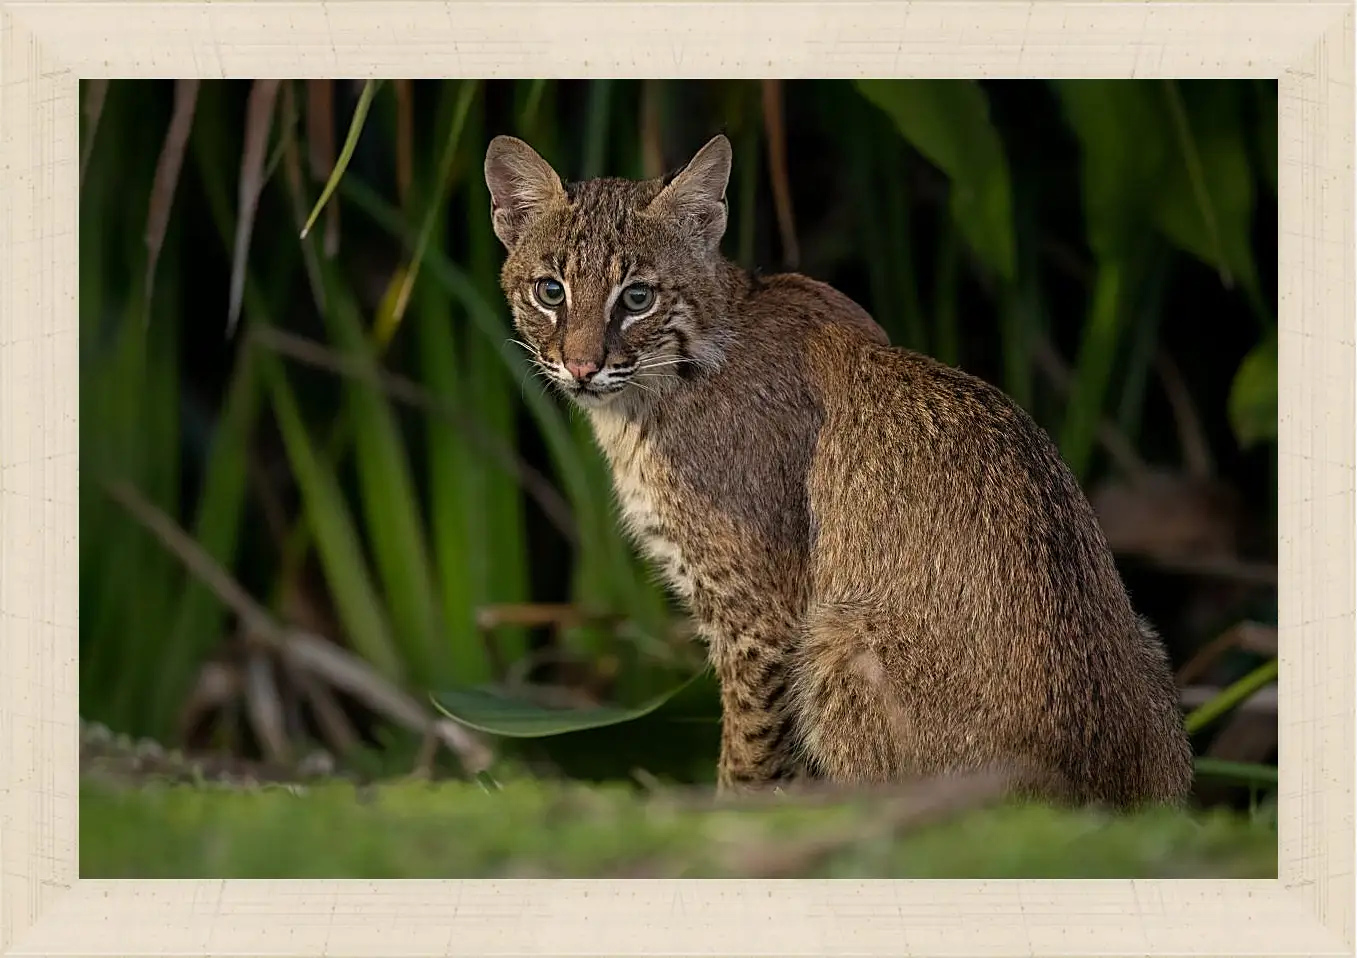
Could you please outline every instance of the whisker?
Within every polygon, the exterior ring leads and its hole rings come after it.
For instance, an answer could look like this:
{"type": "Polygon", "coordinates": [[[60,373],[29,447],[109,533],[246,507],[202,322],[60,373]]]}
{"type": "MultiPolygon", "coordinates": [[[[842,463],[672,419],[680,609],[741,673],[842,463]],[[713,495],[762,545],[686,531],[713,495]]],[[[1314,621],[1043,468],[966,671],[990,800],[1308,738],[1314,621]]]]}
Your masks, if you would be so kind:
{"type": "Polygon", "coordinates": [[[541,370],[530,368],[525,372],[520,381],[520,391],[521,397],[526,402],[526,388],[529,379],[534,375],[541,375],[541,370]]]}
{"type": "Polygon", "coordinates": [[[636,368],[639,370],[643,370],[683,364],[692,361],[686,358],[674,358],[667,359],[641,362],[636,368]]]}

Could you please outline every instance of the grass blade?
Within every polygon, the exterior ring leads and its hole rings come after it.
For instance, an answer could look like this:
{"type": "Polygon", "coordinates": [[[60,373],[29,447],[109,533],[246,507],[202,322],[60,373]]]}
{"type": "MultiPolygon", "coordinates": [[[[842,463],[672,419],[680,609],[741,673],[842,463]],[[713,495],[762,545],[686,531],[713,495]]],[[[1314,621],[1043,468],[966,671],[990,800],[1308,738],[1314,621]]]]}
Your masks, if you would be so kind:
{"type": "Polygon", "coordinates": [[[397,102],[395,155],[397,196],[402,206],[406,203],[411,188],[413,172],[413,129],[414,125],[412,80],[407,79],[395,79],[393,86],[397,102]]]}
{"type": "Polygon", "coordinates": [[[1093,298],[1085,328],[1059,443],[1062,455],[1080,482],[1087,477],[1113,365],[1119,346],[1123,312],[1121,306],[1125,265],[1118,260],[1099,265],[1093,293],[1093,298]]]}
{"type": "Polygon", "coordinates": [[[613,81],[609,79],[597,79],[589,81],[589,92],[586,110],[584,147],[580,177],[587,179],[603,175],[606,165],[612,85],[613,81]]]}
{"type": "Polygon", "coordinates": [[[1200,757],[1195,760],[1196,775],[1201,778],[1216,779],[1256,786],[1277,786],[1279,779],[1278,766],[1224,760],[1207,757],[1200,757]]]}
{"type": "Polygon", "coordinates": [[[783,104],[783,83],[777,79],[766,79],[761,81],[762,112],[768,147],[769,172],[784,262],[786,269],[796,269],[800,259],[791,194],[787,156],[787,143],[783,104]]]}
{"type": "MultiPolygon", "coordinates": [[[[449,632],[448,672],[454,682],[471,685],[491,680],[492,670],[483,644],[477,641],[475,615],[481,600],[475,567],[480,565],[488,543],[474,538],[470,525],[478,505],[468,487],[468,467],[474,460],[443,424],[430,416],[427,426],[431,551],[449,632]]],[[[465,410],[465,387],[456,360],[452,309],[437,289],[426,282],[414,294],[415,323],[423,378],[438,400],[465,410]]],[[[427,249],[439,249],[437,238],[427,249]]]]}
{"type": "Polygon", "coordinates": [[[761,180],[759,163],[760,139],[756,132],[749,131],[744,134],[739,152],[740,162],[738,195],[739,211],[737,249],[737,259],[742,267],[752,270],[755,266],[755,247],[758,221],[757,214],[758,186],[761,180]]]}
{"type": "Polygon", "coordinates": [[[375,94],[381,82],[380,80],[368,80],[362,89],[349,130],[337,161],[311,213],[301,231],[301,238],[306,239],[319,215],[333,195],[351,160],[363,128],[375,94]]]}
{"type": "Polygon", "coordinates": [[[665,171],[663,136],[664,123],[667,111],[665,81],[657,79],[641,80],[641,102],[639,124],[642,178],[651,179],[660,177],[665,171]]]}
{"type": "Polygon", "coordinates": [[[96,135],[106,100],[110,81],[106,79],[91,79],[80,81],[84,88],[84,95],[82,99],[82,113],[84,124],[81,133],[82,142],[79,181],[82,188],[85,182],[89,161],[92,154],[96,135]]]}
{"type": "Polygon", "coordinates": [[[398,421],[376,382],[376,362],[350,291],[338,278],[330,261],[321,265],[326,290],[327,306],[324,317],[331,337],[342,353],[359,361],[373,376],[352,382],[346,390],[346,407],[351,420],[361,507],[379,578],[389,604],[398,647],[405,652],[420,681],[426,681],[444,647],[445,636],[422,530],[419,503],[398,421]]]}
{"type": "Polygon", "coordinates": [[[1237,283],[1263,329],[1273,323],[1273,309],[1263,301],[1249,238],[1254,222],[1256,183],[1242,121],[1243,111],[1234,86],[1225,81],[1191,81],[1187,84],[1172,79],[1163,81],[1164,99],[1177,154],[1161,181],[1154,210],[1156,227],[1171,241],[1216,270],[1225,289],[1233,289],[1237,283]]]}
{"type": "Polygon", "coordinates": [[[174,109],[154,176],[145,237],[148,253],[144,284],[146,300],[150,300],[153,294],[154,276],[162,248],[185,153],[192,127],[200,81],[196,79],[177,79],[175,83],[174,109]]]}
{"type": "Polygon", "coordinates": [[[254,218],[265,181],[264,171],[267,145],[280,83],[277,79],[261,79],[254,81],[247,104],[245,143],[241,163],[238,191],[238,208],[232,263],[227,336],[234,334],[242,303],[246,265],[254,218]]]}
{"type": "Polygon", "coordinates": [[[1205,228],[1206,242],[1211,250],[1223,283],[1228,289],[1233,285],[1234,279],[1224,251],[1215,209],[1207,190],[1201,157],[1192,132],[1185,105],[1177,81],[1166,78],[1163,82],[1168,110],[1191,188],[1191,192],[1205,228]]]}
{"type": "MultiPolygon", "coordinates": [[[[318,182],[325,183],[335,169],[334,114],[334,80],[330,79],[306,80],[307,111],[306,116],[306,138],[308,150],[308,161],[312,178],[318,182]]],[[[326,225],[323,246],[325,255],[334,256],[338,250],[339,238],[339,204],[331,201],[326,208],[326,225]]]]}
{"type": "Polygon", "coordinates": [[[891,118],[900,133],[951,181],[951,213],[965,239],[982,261],[1006,282],[1014,279],[1015,245],[1009,168],[1000,137],[990,120],[987,95],[974,80],[860,80],[857,89],[891,118]]]}
{"type": "Polygon", "coordinates": [[[388,679],[401,680],[407,671],[392,636],[365,561],[360,541],[335,475],[324,467],[306,429],[291,388],[279,362],[261,352],[255,356],[261,362],[284,446],[300,489],[303,507],[314,535],[329,588],[343,622],[345,632],[355,651],[388,679]]]}
{"type": "MultiPolygon", "coordinates": [[[[146,305],[134,298],[121,318],[129,350],[128,357],[138,374],[136,379],[114,378],[110,384],[124,390],[128,381],[140,384],[121,405],[127,415],[113,460],[94,473],[101,478],[123,478],[136,484],[152,502],[171,514],[178,512],[180,448],[178,349],[179,327],[178,276],[174,269],[172,249],[162,296],[155,301],[156,322],[148,326],[146,305]]],[[[141,531],[129,530],[121,541],[132,545],[110,555],[111,561],[133,570],[124,581],[121,575],[112,578],[123,583],[118,595],[125,616],[119,651],[119,675],[113,701],[114,713],[121,715],[126,727],[144,734],[159,732],[150,721],[157,695],[150,694],[161,647],[158,639],[168,631],[180,579],[172,564],[141,531]]]]}
{"type": "Polygon", "coordinates": [[[379,346],[388,342],[403,319],[412,290],[434,230],[446,214],[446,199],[453,163],[457,157],[458,146],[469,110],[479,88],[478,81],[468,80],[460,84],[452,125],[447,136],[424,218],[419,230],[409,266],[397,274],[400,281],[388,311],[384,309],[379,315],[373,331],[379,346]]]}
{"type": "MultiPolygon", "coordinates": [[[[245,515],[249,445],[263,396],[257,365],[248,350],[243,350],[238,359],[204,467],[204,485],[199,498],[192,538],[212,558],[225,568],[233,566],[245,515]]],[[[179,600],[159,665],[158,687],[163,691],[155,697],[160,708],[153,723],[157,728],[168,728],[172,712],[187,693],[194,677],[224,628],[226,611],[211,591],[195,579],[189,579],[179,600]]]]}
{"type": "Polygon", "coordinates": [[[1184,720],[1189,735],[1197,733],[1241,704],[1260,689],[1275,681],[1278,676],[1279,660],[1272,659],[1225,688],[1217,695],[1189,713],[1184,720]]]}

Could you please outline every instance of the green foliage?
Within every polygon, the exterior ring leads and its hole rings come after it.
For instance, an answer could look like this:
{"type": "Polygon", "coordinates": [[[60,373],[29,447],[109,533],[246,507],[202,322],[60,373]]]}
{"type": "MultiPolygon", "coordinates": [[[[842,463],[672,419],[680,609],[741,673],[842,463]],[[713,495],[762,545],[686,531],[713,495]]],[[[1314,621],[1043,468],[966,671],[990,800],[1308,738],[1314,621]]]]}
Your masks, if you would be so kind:
{"type": "Polygon", "coordinates": [[[1278,770],[1276,766],[1248,763],[1201,757],[1196,760],[1195,766],[1198,779],[1209,779],[1234,781],[1253,786],[1276,788],[1278,781],[1278,770]]]}
{"type": "MultiPolygon", "coordinates": [[[[108,236],[144,235],[148,206],[131,208],[123,201],[124,191],[149,197],[157,144],[143,141],[128,145],[108,166],[86,181],[80,212],[80,310],[82,470],[81,495],[82,542],[117,542],[117,551],[81,548],[81,624],[86,633],[121,636],[117,644],[82,645],[81,683],[101,711],[125,728],[146,728],[163,668],[162,643],[172,628],[182,581],[171,559],[130,520],[108,504],[101,485],[105,482],[131,482],[162,509],[178,511],[180,495],[182,408],[178,399],[180,329],[175,321],[176,299],[183,291],[175,271],[182,261],[172,242],[162,258],[156,299],[147,299],[148,251],[141,242],[108,242],[108,236]],[[125,676],[119,683],[105,681],[110,672],[125,676]]],[[[109,123],[129,122],[137,106],[129,90],[114,88],[109,94],[103,111],[109,123]]]]}
{"type": "Polygon", "coordinates": [[[350,163],[365,125],[367,116],[381,80],[367,80],[364,85],[360,96],[342,148],[336,160],[335,165],[301,231],[301,236],[304,240],[314,225],[321,211],[334,193],[350,163]]]}
{"type": "Polygon", "coordinates": [[[1184,722],[1189,734],[1202,730],[1240,705],[1261,688],[1275,681],[1278,675],[1279,663],[1277,659],[1272,659],[1252,671],[1188,714],[1184,722]]]}
{"type": "Polygon", "coordinates": [[[541,738],[632,722],[652,714],[681,693],[699,677],[700,672],[680,684],[634,708],[603,706],[581,708],[543,705],[524,695],[517,695],[495,688],[467,688],[436,693],[433,698],[440,711],[464,725],[497,736],[519,738],[541,738]]]}
{"type": "MultiPolygon", "coordinates": [[[[263,398],[259,363],[244,355],[236,367],[227,392],[221,416],[206,457],[205,481],[192,530],[194,539],[218,562],[230,568],[239,545],[246,495],[246,446],[263,398]]],[[[202,583],[192,578],[185,582],[166,641],[161,648],[160,693],[149,699],[153,710],[150,728],[164,728],[170,720],[171,711],[180,703],[164,690],[184,690],[189,686],[193,668],[209,654],[216,636],[221,634],[225,618],[219,603],[202,583]]]]}
{"type": "Polygon", "coordinates": [[[1227,288],[1239,282],[1261,323],[1273,324],[1272,310],[1264,304],[1250,246],[1257,176],[1247,147],[1237,86],[1221,81],[1182,83],[1178,81],[1064,80],[1052,84],[1082,150],[1084,207],[1089,245],[1098,261],[1097,278],[1061,441],[1061,450],[1081,477],[1088,469],[1097,422],[1111,389],[1114,358],[1120,354],[1136,302],[1133,291],[1155,281],[1147,251],[1161,238],[1216,268],[1227,288]]]}
{"type": "Polygon", "coordinates": [[[1265,441],[1276,441],[1278,425],[1278,338],[1274,330],[1249,353],[1241,365],[1231,388],[1228,409],[1231,424],[1241,444],[1249,446],[1265,441]]]}
{"type": "Polygon", "coordinates": [[[1143,239],[1148,219],[1154,214],[1164,172],[1173,157],[1169,140],[1167,111],[1161,109],[1153,83],[1112,80],[1062,80],[1051,83],[1082,151],[1082,189],[1088,244],[1100,261],[1128,257],[1143,239]]]}
{"type": "Polygon", "coordinates": [[[1085,207],[1090,245],[1101,260],[1130,258],[1153,230],[1177,246],[1218,269],[1226,286],[1240,281],[1258,307],[1257,275],[1249,244],[1254,208],[1256,174],[1250,162],[1237,87],[1227,82],[1146,82],[1115,80],[1056,81],[1055,87],[1083,150],[1085,207]]]}
{"type": "Polygon", "coordinates": [[[1062,81],[1033,85],[1052,104],[1071,143],[1021,143],[998,123],[993,87],[969,81],[822,81],[784,85],[785,117],[764,115],[767,89],[743,80],[704,84],[601,82],[447,80],[423,84],[283,81],[270,115],[247,112],[240,86],[202,83],[178,182],[156,182],[172,110],[147,82],[113,82],[81,192],[81,712],[123,731],[174,740],[210,659],[235,663],[239,622],[221,598],[104,494],[106,482],[129,481],[284,622],[310,608],[335,639],[418,698],[449,688],[441,703],[464,722],[505,736],[552,735],[550,759],[569,773],[619,776],[663,734],[674,776],[693,778],[693,754],[715,757],[709,721],[680,746],[670,711],[693,694],[710,720],[715,698],[668,641],[675,610],[615,526],[610,478],[583,419],[543,387],[515,343],[497,278],[501,257],[480,172],[486,140],[499,131],[527,137],[569,179],[602,173],[638,175],[647,157],[678,163],[714,129],[727,125],[737,145],[728,249],[748,266],[770,266],[785,222],[821,214],[800,243],[808,270],[862,277],[860,297],[895,340],[969,369],[986,363],[990,338],[997,340],[996,379],[1050,430],[1081,480],[1097,474],[1100,423],[1138,423],[1160,322],[1199,322],[1200,316],[1162,316],[1168,281],[1192,262],[1205,263],[1240,307],[1219,323],[1253,313],[1227,412],[1241,446],[1276,440],[1277,331],[1250,240],[1261,202],[1276,196],[1276,94],[1272,83],[1062,81]],[[555,656],[606,677],[607,705],[585,714],[528,713],[502,696],[505,673],[525,674],[555,656]],[[1082,227],[1061,238],[1082,270],[1068,295],[1050,281],[1049,234],[1028,155],[1061,159],[1073,150],[1082,227]],[[545,636],[515,624],[486,633],[478,618],[486,607],[551,600],[628,622],[628,629],[573,623],[545,636]],[[1043,387],[1032,351],[1061,328],[1078,347],[1068,394],[1043,387]],[[333,375],[278,347],[264,333],[302,337],[352,374],[333,375]],[[553,520],[513,463],[526,457],[569,514],[553,520]],[[836,165],[831,190],[799,183],[816,167],[801,141],[836,165]],[[780,164],[790,171],[798,209],[783,209],[767,182],[780,164]],[[823,192],[852,215],[840,223],[801,200],[823,192]],[[922,169],[946,181],[940,203],[918,188],[922,169]],[[642,120],[649,95],[664,122],[658,134],[642,120]],[[766,131],[782,121],[794,135],[784,149],[766,131]],[[423,398],[397,397],[391,378],[400,377],[423,398]],[[241,321],[229,340],[222,335],[238,301],[241,321]],[[254,175],[242,169],[247,142],[259,163],[254,175]],[[163,249],[143,236],[168,224],[163,249]],[[1070,298],[1084,301],[1083,317],[1068,317],[1070,298]]]}
{"type": "Polygon", "coordinates": [[[389,678],[403,678],[408,664],[397,649],[378,590],[365,561],[359,535],[335,474],[327,468],[309,436],[290,385],[276,360],[271,362],[270,379],[273,408],[301,495],[305,516],[313,529],[330,589],[349,640],[364,658],[389,678]]]}
{"type": "Polygon", "coordinates": [[[1001,139],[989,119],[987,98],[977,82],[964,80],[857,80],[858,90],[888,114],[904,137],[951,179],[950,207],[956,223],[978,257],[1005,280],[1012,280],[1016,271],[1010,176],[1001,139]]]}
{"type": "Polygon", "coordinates": [[[1221,83],[1201,85],[1166,81],[1164,89],[1171,117],[1179,161],[1170,164],[1161,185],[1161,199],[1155,209],[1157,225],[1176,245],[1219,270],[1224,285],[1241,284],[1263,320],[1271,319],[1271,310],[1263,306],[1249,241],[1254,212],[1256,176],[1250,164],[1235,86],[1221,83]],[[1191,111],[1182,89],[1199,91],[1191,111]]]}

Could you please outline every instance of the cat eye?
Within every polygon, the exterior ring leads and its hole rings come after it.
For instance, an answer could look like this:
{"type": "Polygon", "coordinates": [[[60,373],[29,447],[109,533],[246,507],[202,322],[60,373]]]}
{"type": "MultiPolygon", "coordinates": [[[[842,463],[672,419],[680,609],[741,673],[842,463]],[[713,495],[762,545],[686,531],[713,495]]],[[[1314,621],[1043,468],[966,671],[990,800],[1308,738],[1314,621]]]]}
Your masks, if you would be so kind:
{"type": "Polygon", "coordinates": [[[628,286],[622,293],[621,300],[624,308],[628,311],[634,313],[639,313],[649,309],[655,300],[655,289],[648,285],[639,283],[628,286]]]}
{"type": "Polygon", "coordinates": [[[562,304],[565,299],[565,292],[563,284],[556,280],[547,278],[539,280],[534,284],[533,291],[536,298],[544,307],[554,308],[562,304]]]}

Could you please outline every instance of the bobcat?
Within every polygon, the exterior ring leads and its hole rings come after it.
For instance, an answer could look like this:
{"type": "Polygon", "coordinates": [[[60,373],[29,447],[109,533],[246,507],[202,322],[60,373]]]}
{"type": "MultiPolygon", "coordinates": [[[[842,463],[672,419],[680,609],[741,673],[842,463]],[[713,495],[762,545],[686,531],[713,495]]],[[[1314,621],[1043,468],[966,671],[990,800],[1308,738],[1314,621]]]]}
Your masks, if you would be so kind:
{"type": "Polygon", "coordinates": [[[1095,516],[1048,436],[998,388],[922,355],[893,347],[865,310],[831,287],[795,273],[756,278],[722,257],[732,152],[725,136],[713,137],[678,173],[648,181],[603,178],[568,184],[524,141],[501,135],[490,143],[484,163],[495,233],[508,251],[500,279],[524,343],[548,378],[585,411],[611,470],[623,525],[692,612],[721,685],[722,715],[718,789],[761,787],[793,778],[860,786],[999,766],[1018,770],[1017,792],[1043,800],[1123,807],[1184,800],[1192,779],[1191,754],[1165,652],[1157,635],[1134,612],[1095,516]]]}

